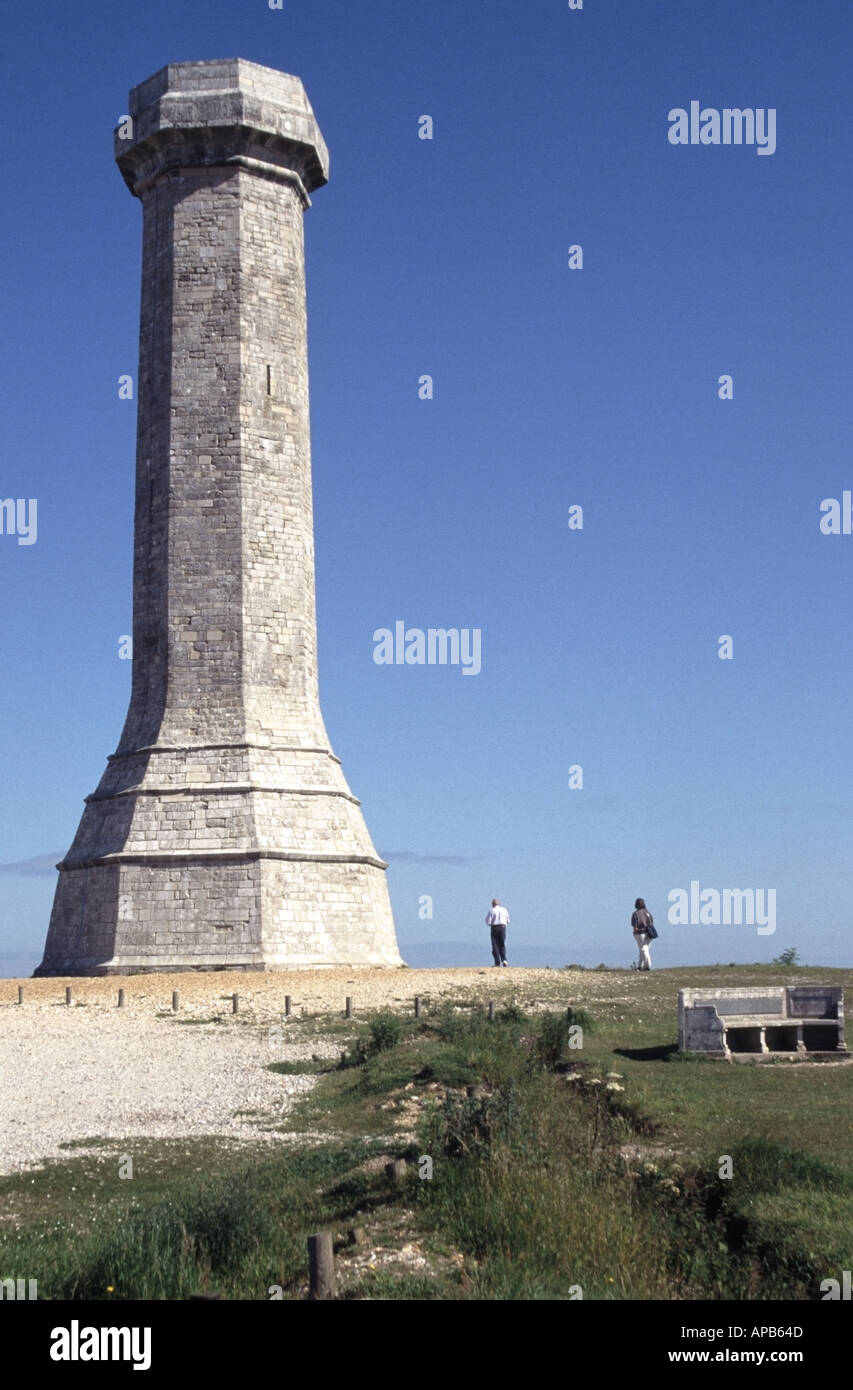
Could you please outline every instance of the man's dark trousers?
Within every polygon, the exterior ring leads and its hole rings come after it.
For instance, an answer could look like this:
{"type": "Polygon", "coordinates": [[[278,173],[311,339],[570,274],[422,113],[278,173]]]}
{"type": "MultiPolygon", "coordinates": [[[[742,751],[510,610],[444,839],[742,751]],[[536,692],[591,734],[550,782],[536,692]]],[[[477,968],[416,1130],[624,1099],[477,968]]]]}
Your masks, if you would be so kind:
{"type": "Polygon", "coordinates": [[[502,924],[491,926],[491,944],[494,962],[495,966],[499,966],[506,958],[505,948],[506,936],[506,926],[502,924]]]}

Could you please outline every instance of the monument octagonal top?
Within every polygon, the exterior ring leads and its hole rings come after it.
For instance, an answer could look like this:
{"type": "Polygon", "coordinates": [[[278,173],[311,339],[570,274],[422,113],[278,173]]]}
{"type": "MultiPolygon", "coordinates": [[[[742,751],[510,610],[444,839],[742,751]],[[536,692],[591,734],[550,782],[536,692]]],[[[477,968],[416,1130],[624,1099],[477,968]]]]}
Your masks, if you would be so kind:
{"type": "Polygon", "coordinates": [[[130,139],[116,131],[115,156],[127,183],[133,188],[134,153],[142,147],[156,145],[173,137],[195,136],[236,128],[258,132],[265,143],[282,145],[300,152],[301,175],[308,192],[328,182],[329,154],[300,77],[238,58],[168,64],[130,91],[129,111],[134,131],[130,139]]]}

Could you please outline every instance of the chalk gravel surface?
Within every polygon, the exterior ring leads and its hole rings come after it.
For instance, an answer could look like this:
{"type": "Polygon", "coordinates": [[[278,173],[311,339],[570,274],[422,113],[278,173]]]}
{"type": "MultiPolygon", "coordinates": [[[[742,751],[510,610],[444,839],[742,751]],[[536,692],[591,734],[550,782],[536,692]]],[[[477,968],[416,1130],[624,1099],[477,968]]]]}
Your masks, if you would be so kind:
{"type": "MultiPolygon", "coordinates": [[[[210,1135],[231,1140],[277,1138],[258,1128],[257,1116],[240,1115],[240,1111],[262,1112],[266,1123],[282,1122],[295,1097],[315,1083],[311,1076],[287,1076],[269,1072],[265,1067],[285,1054],[271,1050],[264,1030],[226,1024],[183,1024],[171,1019],[135,1017],[115,1008],[110,1012],[91,1006],[13,1009],[2,1012],[2,1059],[0,1063],[0,1173],[18,1172],[49,1158],[69,1156],[60,1146],[73,1142],[85,1151],[85,1138],[183,1138],[210,1135]]],[[[287,1048],[290,1060],[323,1050],[318,1043],[287,1048]]]]}
{"type": "Polygon", "coordinates": [[[0,980],[0,1174],[19,1172],[69,1155],[68,1144],[85,1153],[87,1139],[182,1138],[209,1136],[239,1142],[287,1142],[286,1121],[295,1099],[316,1085],[314,1076],[272,1073],[266,1069],[271,1061],[337,1056],[344,1042],[300,1021],[303,1014],[342,1018],[345,996],[352,996],[356,1015],[380,1008],[409,1009],[416,993],[433,1000],[447,996],[504,998],[515,993],[522,976],[527,991],[550,972],[527,970],[515,972],[455,969],[422,971],[309,971],[267,975],[232,972],[76,979],[0,980]],[[294,1001],[291,1030],[283,1021],[286,994],[294,1001]],[[240,996],[238,1016],[232,1016],[230,996],[235,990],[240,996]],[[179,1014],[171,1015],[172,990],[180,993],[179,1014]],[[125,1007],[116,1008],[118,988],[125,988],[125,1007]],[[24,987],[24,1005],[16,1005],[18,983],[24,987]],[[72,987],[72,1006],[64,1005],[66,984],[72,987]],[[282,1046],[271,1029],[281,1028],[282,1046]],[[269,1129],[284,1124],[285,1132],[269,1129]]]}

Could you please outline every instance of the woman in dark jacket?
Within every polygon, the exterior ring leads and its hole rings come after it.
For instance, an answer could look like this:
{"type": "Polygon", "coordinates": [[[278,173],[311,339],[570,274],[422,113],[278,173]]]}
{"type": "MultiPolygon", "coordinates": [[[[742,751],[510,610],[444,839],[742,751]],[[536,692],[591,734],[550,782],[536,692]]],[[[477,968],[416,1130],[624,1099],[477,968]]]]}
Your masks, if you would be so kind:
{"type": "Polygon", "coordinates": [[[653,925],[653,917],[646,907],[644,899],[638,897],[635,901],[635,909],[632,915],[631,923],[636,943],[639,949],[639,958],[638,969],[647,971],[651,968],[649,947],[652,937],[648,929],[653,925]]]}

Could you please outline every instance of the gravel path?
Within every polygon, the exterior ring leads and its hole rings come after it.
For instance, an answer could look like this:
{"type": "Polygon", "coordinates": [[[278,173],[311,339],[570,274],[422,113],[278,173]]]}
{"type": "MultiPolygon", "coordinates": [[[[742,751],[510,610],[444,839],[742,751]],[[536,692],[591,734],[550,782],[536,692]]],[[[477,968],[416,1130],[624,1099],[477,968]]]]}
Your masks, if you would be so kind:
{"type": "MultiPolygon", "coordinates": [[[[2,1057],[0,1064],[0,1173],[15,1172],[49,1158],[68,1156],[60,1145],[95,1137],[117,1139],[190,1137],[208,1135],[236,1139],[280,1138],[259,1131],[252,1118],[237,1111],[263,1111],[268,1123],[281,1122],[293,1097],[314,1085],[312,1076],[284,1076],[264,1070],[268,1063],[284,1055],[271,1050],[264,1030],[214,1024],[183,1026],[174,1020],[95,1008],[40,1007],[4,1009],[0,1018],[2,1057]]],[[[288,1046],[287,1057],[293,1060],[329,1046],[316,1041],[309,1046],[288,1046]]]]}
{"type": "Polygon", "coordinates": [[[287,1135],[265,1132],[258,1124],[283,1123],[295,1097],[314,1086],[314,1077],[276,1074],[264,1069],[273,1060],[338,1055],[341,1039],[311,1035],[310,1024],[297,1024],[298,1041],[271,1045],[270,1025],[281,1023],[286,995],[291,994],[295,1021],[304,1013],[342,1016],[346,995],[352,996],[356,1014],[380,1008],[410,1009],[415,993],[434,1000],[451,995],[501,998],[569,991],[582,977],[543,970],[335,970],[266,974],[226,972],[77,979],[0,980],[0,1173],[16,1172],[68,1154],[60,1145],[92,1138],[178,1138],[213,1135],[220,1139],[286,1141],[287,1135]],[[171,1015],[172,990],[180,991],[180,1013],[171,1015]],[[230,995],[240,995],[239,1015],[232,1017],[230,995]],[[125,1007],[116,1009],[117,989],[125,989],[125,1007]],[[65,985],[72,986],[73,1006],[65,1007],[65,985]],[[24,985],[24,1007],[17,1007],[18,984],[24,985]]]}

